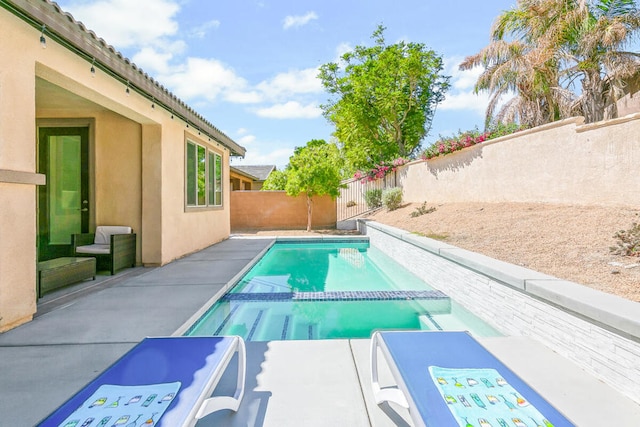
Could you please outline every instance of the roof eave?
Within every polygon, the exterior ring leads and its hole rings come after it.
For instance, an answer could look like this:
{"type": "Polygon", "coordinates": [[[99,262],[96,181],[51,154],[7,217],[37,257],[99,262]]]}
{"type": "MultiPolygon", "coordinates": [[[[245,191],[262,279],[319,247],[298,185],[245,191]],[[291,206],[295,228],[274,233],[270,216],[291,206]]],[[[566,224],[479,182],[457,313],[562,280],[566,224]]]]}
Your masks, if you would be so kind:
{"type": "Polygon", "coordinates": [[[185,103],[179,99],[101,38],[97,37],[95,33],[89,30],[80,22],[75,20],[71,14],[65,12],[55,3],[48,0],[0,0],[0,6],[9,11],[34,27],[39,29],[46,25],[46,35],[109,74],[114,78],[118,79],[129,86],[130,90],[134,90],[183,120],[188,124],[229,149],[232,156],[244,156],[247,150],[238,144],[185,103]]]}

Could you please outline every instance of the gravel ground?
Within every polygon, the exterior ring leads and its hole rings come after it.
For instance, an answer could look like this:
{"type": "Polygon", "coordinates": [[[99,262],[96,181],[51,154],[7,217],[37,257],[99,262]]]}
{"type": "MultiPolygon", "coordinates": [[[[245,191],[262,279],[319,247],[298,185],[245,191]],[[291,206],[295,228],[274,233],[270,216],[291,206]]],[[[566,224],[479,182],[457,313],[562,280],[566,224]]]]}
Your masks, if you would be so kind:
{"type": "Polygon", "coordinates": [[[452,203],[439,205],[426,204],[426,208],[436,208],[433,212],[412,218],[411,214],[423,204],[408,204],[395,211],[380,210],[369,217],[373,220],[447,242],[452,245],[578,283],[632,300],[640,302],[640,258],[612,254],[609,247],[617,245],[614,235],[617,231],[630,229],[633,223],[640,222],[640,210],[593,206],[576,206],[523,203],[452,203]]]}

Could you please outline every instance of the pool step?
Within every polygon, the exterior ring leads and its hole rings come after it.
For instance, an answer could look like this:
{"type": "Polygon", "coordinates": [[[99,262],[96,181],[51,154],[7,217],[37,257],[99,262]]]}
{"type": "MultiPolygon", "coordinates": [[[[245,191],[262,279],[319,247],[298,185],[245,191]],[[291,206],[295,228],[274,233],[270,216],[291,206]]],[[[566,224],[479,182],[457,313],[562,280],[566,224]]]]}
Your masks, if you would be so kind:
{"type": "Polygon", "coordinates": [[[288,283],[289,275],[284,275],[280,276],[256,276],[250,279],[248,283],[245,286],[243,292],[259,293],[274,292],[290,292],[291,288],[288,283]]]}
{"type": "Polygon", "coordinates": [[[247,341],[264,341],[278,339],[284,340],[303,339],[319,339],[319,324],[296,321],[296,316],[288,312],[288,308],[283,306],[275,305],[271,308],[259,307],[248,307],[244,305],[237,305],[235,310],[231,310],[214,335],[232,334],[241,336],[247,341]]]}
{"type": "MultiPolygon", "coordinates": [[[[420,325],[422,330],[438,330],[442,332],[443,328],[438,322],[431,314],[427,312],[427,313],[417,316],[419,317],[420,325]]],[[[436,317],[442,317],[441,315],[436,317]]]]}
{"type": "Polygon", "coordinates": [[[472,330],[472,325],[462,321],[455,315],[451,313],[439,313],[439,314],[427,312],[418,316],[422,330],[472,330]]]}

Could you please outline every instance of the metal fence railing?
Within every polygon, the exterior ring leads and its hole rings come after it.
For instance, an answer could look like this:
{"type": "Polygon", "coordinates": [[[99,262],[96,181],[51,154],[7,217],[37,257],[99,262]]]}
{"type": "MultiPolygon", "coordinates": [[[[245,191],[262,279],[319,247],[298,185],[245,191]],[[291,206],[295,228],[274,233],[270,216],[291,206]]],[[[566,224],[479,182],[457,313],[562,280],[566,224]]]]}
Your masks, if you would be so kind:
{"type": "Polygon", "coordinates": [[[397,184],[397,179],[396,172],[388,174],[385,178],[373,181],[363,182],[354,178],[342,181],[342,184],[346,184],[346,188],[342,188],[337,199],[337,220],[341,221],[353,218],[371,211],[365,200],[365,192],[372,189],[379,189],[383,190],[387,188],[395,187],[397,184]]]}

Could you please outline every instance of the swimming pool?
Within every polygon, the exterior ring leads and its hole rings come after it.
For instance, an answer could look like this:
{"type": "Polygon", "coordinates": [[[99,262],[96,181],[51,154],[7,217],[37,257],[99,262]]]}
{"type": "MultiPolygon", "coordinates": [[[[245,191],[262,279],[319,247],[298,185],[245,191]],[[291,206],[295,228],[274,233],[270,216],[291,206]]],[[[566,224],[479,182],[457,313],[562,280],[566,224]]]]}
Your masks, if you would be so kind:
{"type": "Polygon", "coordinates": [[[239,335],[248,341],[327,339],[340,338],[368,338],[374,329],[468,330],[478,336],[496,336],[501,334],[442,293],[433,288],[375,248],[366,239],[340,240],[324,240],[320,241],[302,241],[278,242],[242,277],[240,281],[189,328],[184,335],[239,335]]]}

